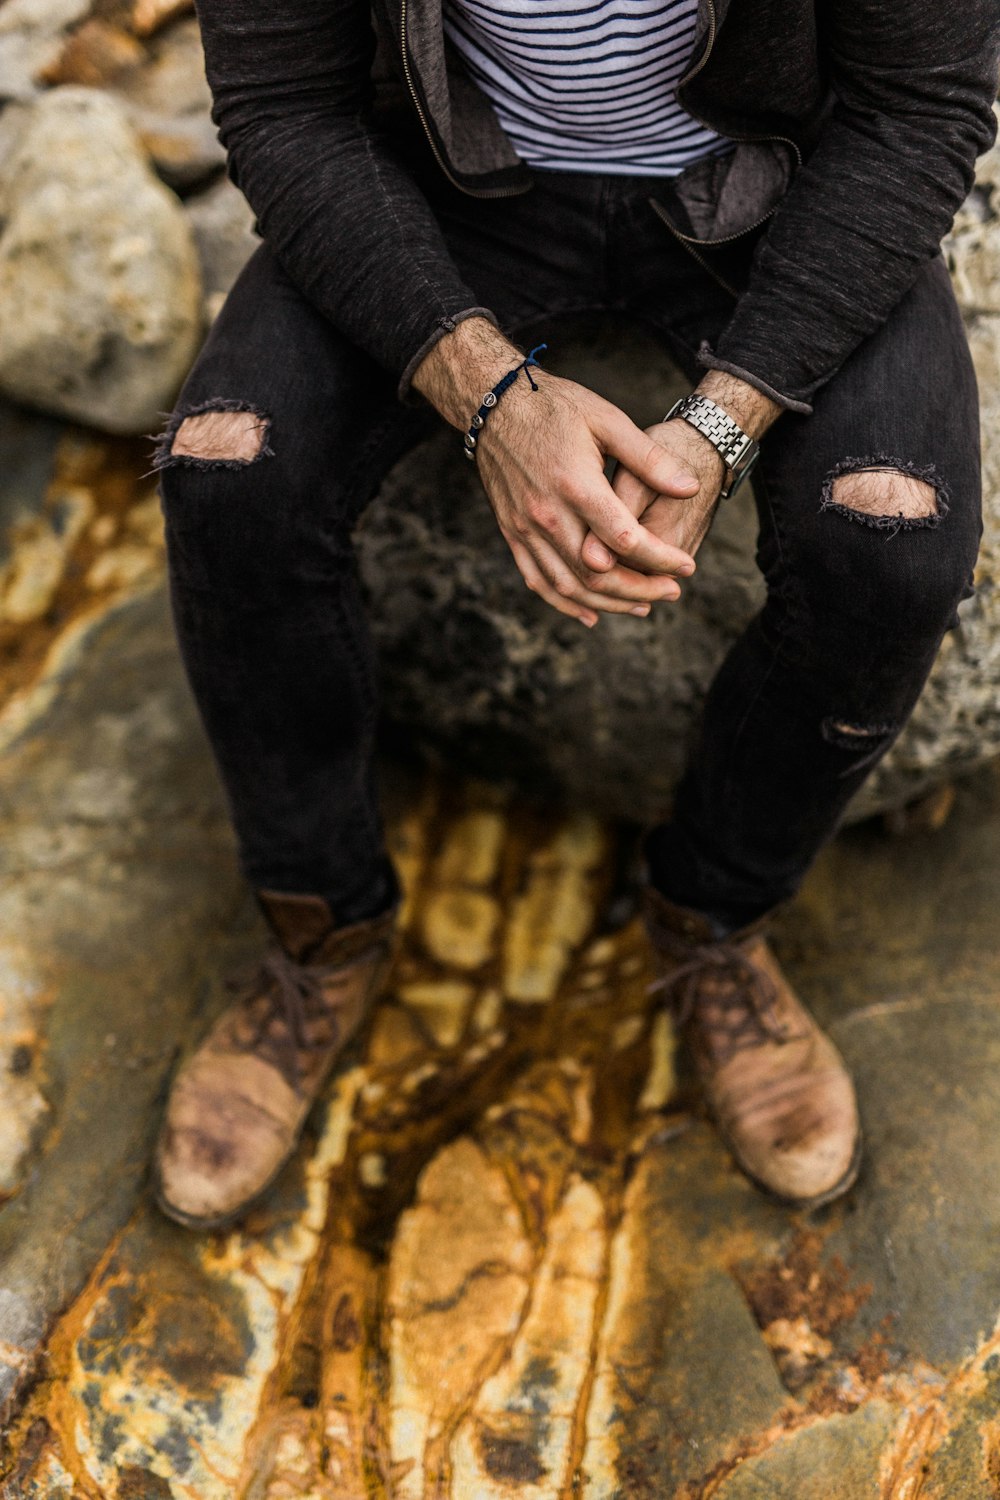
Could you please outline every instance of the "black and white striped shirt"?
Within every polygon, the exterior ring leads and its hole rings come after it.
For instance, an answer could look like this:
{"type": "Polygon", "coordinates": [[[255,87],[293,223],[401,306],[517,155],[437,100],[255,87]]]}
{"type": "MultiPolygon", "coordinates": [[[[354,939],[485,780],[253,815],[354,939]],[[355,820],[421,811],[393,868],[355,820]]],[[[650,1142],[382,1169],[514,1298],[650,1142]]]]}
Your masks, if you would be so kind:
{"type": "Polygon", "coordinates": [[[501,124],[526,162],[557,170],[673,177],[694,160],[728,147],[721,138],[688,115],[676,100],[675,87],[690,63],[696,27],[697,0],[444,0],[444,27],[477,82],[493,103],[501,124]]]}

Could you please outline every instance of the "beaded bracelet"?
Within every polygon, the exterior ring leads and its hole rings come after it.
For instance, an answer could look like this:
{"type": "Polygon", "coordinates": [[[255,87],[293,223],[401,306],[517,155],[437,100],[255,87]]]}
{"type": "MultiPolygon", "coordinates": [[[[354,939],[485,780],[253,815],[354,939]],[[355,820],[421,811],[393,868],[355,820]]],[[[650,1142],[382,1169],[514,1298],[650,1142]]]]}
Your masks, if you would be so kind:
{"type": "Polygon", "coordinates": [[[539,388],[531,376],[530,367],[539,365],[536,355],[547,349],[547,344],[543,343],[532,349],[525,359],[509,372],[485,395],[479,408],[464,439],[464,452],[467,459],[475,461],[478,436],[491,410],[495,408],[504,392],[512,385],[518,374],[523,370],[534,392],[539,388]]]}

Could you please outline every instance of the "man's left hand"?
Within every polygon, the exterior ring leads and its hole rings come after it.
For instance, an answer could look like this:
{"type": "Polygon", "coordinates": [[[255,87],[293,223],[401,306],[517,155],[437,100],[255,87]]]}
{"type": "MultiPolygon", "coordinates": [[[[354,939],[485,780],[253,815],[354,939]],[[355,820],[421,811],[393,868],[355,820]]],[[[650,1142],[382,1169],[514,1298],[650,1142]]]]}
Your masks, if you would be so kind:
{"type": "MultiPolygon", "coordinates": [[[[644,429],[646,433],[667,450],[679,464],[696,473],[700,487],[691,497],[677,498],[655,493],[632,473],[619,466],[613,480],[613,490],[645,527],[661,540],[694,556],[709,531],[725,478],[725,464],[715,447],[691,424],[679,418],[644,429]]],[[[743,380],[718,371],[708,371],[700,383],[697,390],[720,405],[758,442],[781,413],[781,406],[743,380]]],[[[591,531],[583,542],[582,559],[594,570],[609,570],[617,560],[591,531]]]]}
{"type": "MultiPolygon", "coordinates": [[[[645,429],[648,436],[661,445],[683,466],[696,474],[700,487],[694,495],[680,498],[657,494],[630,472],[619,465],[612,482],[614,491],[644,526],[660,539],[694,556],[709,530],[725,477],[725,467],[721,456],[707,439],[682,418],[666,423],[659,423],[645,429]]],[[[591,533],[584,544],[583,559],[595,567],[607,567],[609,554],[591,533]]]]}

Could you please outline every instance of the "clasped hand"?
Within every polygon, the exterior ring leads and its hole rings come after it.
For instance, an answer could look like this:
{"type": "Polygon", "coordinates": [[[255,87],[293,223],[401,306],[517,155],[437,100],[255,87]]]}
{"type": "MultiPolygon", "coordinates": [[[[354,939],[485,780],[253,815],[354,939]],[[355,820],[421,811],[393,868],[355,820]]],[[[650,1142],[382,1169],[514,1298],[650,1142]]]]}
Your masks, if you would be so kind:
{"type": "Polygon", "coordinates": [[[709,442],[682,420],[641,429],[611,403],[574,382],[546,374],[538,377],[538,390],[511,391],[490,418],[479,439],[477,454],[481,476],[499,525],[526,584],[550,605],[592,627],[602,612],[647,615],[653,603],[680,598],[679,580],[695,572],[694,556],[710,526],[724,476],[722,460],[709,442]],[[618,463],[610,483],[604,472],[608,458],[618,463]]]}

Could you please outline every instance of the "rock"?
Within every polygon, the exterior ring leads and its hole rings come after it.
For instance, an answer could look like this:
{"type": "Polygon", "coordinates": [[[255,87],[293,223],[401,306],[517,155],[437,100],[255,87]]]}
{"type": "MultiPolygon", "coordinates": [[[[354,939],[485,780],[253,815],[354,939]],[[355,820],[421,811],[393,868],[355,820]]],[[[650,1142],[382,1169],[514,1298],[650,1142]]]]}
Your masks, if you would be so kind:
{"type": "Polygon", "coordinates": [[[88,588],[98,592],[107,589],[126,589],[144,580],[159,576],[162,559],[154,550],[129,543],[106,550],[96,558],[87,573],[85,582],[88,588]]]}
{"type": "Polygon", "coordinates": [[[144,47],[129,33],[100,18],[94,17],[86,21],[69,36],[58,59],[44,68],[39,75],[39,81],[48,85],[71,84],[99,87],[111,83],[120,74],[134,68],[145,59],[144,47]]]}
{"type": "Polygon", "coordinates": [[[27,521],[39,512],[52,475],[56,449],[62,429],[57,421],[48,421],[20,410],[0,400],[0,452],[4,455],[0,468],[0,564],[8,556],[18,524],[27,521]]]}
{"type": "Polygon", "coordinates": [[[67,29],[86,15],[92,0],[7,0],[0,8],[0,100],[28,100],[38,92],[38,77],[60,57],[67,29]]]}
{"type": "Polygon", "coordinates": [[[18,308],[18,317],[0,324],[0,387],[13,398],[116,432],[145,432],[159,423],[193,357],[201,331],[200,283],[192,235],[175,197],[153,177],[119,106],[96,91],[68,87],[49,93],[32,106],[5,174],[7,220],[0,242],[0,305],[18,308]]]}
{"type": "Polygon", "coordinates": [[[502,1367],[481,1386],[474,1406],[456,1433],[451,1450],[452,1494],[486,1500],[509,1500],[512,1492],[525,1500],[540,1500],[562,1491],[572,1474],[570,1463],[577,1411],[587,1377],[605,1255],[604,1209],[600,1196],[589,1184],[574,1176],[550,1224],[545,1251],[536,1273],[531,1304],[502,1367]]]}
{"type": "Polygon", "coordinates": [[[480,1149],[464,1138],[447,1148],[423,1171],[416,1204],[401,1217],[388,1272],[387,1317],[391,1339],[390,1428],[393,1460],[403,1469],[397,1493],[401,1500],[417,1500],[426,1493],[425,1473],[430,1480],[446,1459],[449,1418],[461,1411],[517,1330],[528,1291],[532,1253],[503,1173],[489,1166],[480,1149]],[[476,1214],[469,1215],[468,1202],[476,1201],[476,1214]]]}
{"type": "Polygon", "coordinates": [[[132,124],[162,179],[182,193],[196,189],[223,171],[226,156],[211,118],[211,96],[205,75],[204,57],[197,23],[192,18],[171,27],[152,43],[146,63],[113,80],[112,93],[125,103],[132,124]]]}
{"type": "MultiPolygon", "coordinates": [[[[955,220],[953,229],[944,246],[959,302],[967,314],[1000,313],[1000,145],[995,145],[977,164],[975,189],[955,220]]],[[[1000,121],[1000,107],[996,112],[1000,121]]]]}
{"type": "Polygon", "coordinates": [[[132,11],[131,24],[137,35],[146,36],[158,31],[162,26],[193,9],[193,0],[136,0],[132,11]]]}
{"type": "Polygon", "coordinates": [[[500,916],[499,906],[492,897],[483,893],[458,889],[432,893],[424,910],[423,937],[428,953],[444,962],[464,970],[478,969],[492,953],[493,939],[500,916]]]}
{"type": "Polygon", "coordinates": [[[82,487],[62,492],[54,497],[45,515],[24,523],[14,531],[14,541],[11,558],[0,574],[0,620],[18,624],[27,624],[41,618],[47,611],[62,580],[68,559],[77,540],[93,515],[93,502],[89,492],[82,487]]]}
{"type": "Polygon", "coordinates": [[[884,1455],[899,1419],[897,1413],[887,1403],[875,1402],[850,1416],[836,1415],[818,1424],[796,1431],[760,1456],[747,1458],[715,1492],[719,1500],[830,1500],[832,1474],[837,1476],[836,1500],[871,1500],[874,1496],[886,1493],[917,1496],[919,1489],[884,1490],[879,1483],[884,1469],[884,1455]]]}
{"type": "Polygon", "coordinates": [[[402,1001],[419,1015],[438,1045],[447,1047],[456,1045],[463,1033],[467,1015],[474,993],[472,986],[460,980],[440,980],[411,983],[400,987],[399,994],[402,1001]]]}
{"type": "Polygon", "coordinates": [[[605,861],[607,847],[604,832],[594,819],[582,815],[567,822],[547,846],[531,857],[525,887],[512,908],[505,937],[504,968],[504,992],[508,998],[523,1004],[543,1003],[554,997],[573,950],[585,937],[595,917],[596,899],[595,875],[605,861]]]}
{"type": "Polygon", "coordinates": [[[206,322],[211,322],[218,313],[232,284],[260,242],[254,231],[255,217],[244,197],[228,178],[222,178],[205,191],[187,200],[185,207],[194,235],[199,257],[204,290],[206,322]]]}

